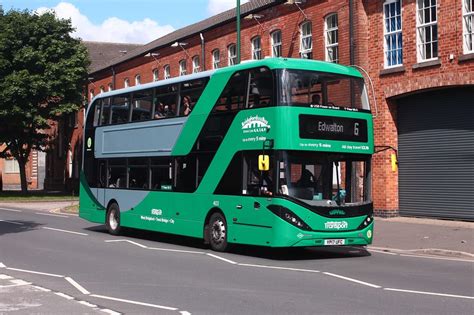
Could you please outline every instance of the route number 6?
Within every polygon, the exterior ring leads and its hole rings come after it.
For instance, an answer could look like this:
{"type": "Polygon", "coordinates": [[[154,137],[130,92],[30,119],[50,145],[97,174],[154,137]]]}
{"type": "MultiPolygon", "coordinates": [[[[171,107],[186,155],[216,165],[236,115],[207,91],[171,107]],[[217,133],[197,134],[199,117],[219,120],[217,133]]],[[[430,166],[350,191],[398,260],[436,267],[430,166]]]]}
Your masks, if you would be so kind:
{"type": "Polygon", "coordinates": [[[355,122],[357,123],[354,123],[354,135],[357,136],[359,135],[359,123],[355,122]]]}

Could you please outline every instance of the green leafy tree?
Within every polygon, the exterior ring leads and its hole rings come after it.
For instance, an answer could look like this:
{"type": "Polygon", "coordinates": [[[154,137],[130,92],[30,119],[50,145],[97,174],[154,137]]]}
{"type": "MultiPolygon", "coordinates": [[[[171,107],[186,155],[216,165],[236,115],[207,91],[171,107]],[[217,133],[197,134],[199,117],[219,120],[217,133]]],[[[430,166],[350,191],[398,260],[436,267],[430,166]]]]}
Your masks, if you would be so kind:
{"type": "Polygon", "coordinates": [[[21,179],[21,188],[23,192],[27,193],[26,173],[25,169],[32,149],[43,151],[47,149],[50,140],[47,131],[51,121],[59,119],[61,115],[77,111],[81,105],[83,88],[86,79],[89,62],[86,48],[78,39],[74,39],[70,35],[73,30],[70,20],[59,19],[52,13],[38,14],[27,11],[19,11],[11,10],[6,13],[0,12],[0,143],[5,145],[4,149],[0,151],[0,157],[6,158],[13,157],[18,161],[21,179]]]}

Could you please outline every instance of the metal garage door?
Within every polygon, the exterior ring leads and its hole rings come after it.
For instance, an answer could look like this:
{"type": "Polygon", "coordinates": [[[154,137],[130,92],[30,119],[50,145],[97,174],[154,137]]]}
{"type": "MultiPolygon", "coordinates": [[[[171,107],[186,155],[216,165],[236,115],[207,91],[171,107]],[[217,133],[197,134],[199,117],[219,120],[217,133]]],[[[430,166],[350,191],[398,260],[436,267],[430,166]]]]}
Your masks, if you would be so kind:
{"type": "Polygon", "coordinates": [[[399,164],[399,200],[400,214],[417,216],[474,220],[474,87],[432,91],[414,95],[398,100],[399,164]]]}

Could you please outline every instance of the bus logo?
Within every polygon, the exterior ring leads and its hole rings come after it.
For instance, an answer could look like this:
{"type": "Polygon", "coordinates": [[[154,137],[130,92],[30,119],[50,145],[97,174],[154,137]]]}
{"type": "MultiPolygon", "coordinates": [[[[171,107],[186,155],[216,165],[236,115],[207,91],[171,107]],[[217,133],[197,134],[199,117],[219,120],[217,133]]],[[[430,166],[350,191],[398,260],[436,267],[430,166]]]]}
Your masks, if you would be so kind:
{"type": "Polygon", "coordinates": [[[87,140],[87,151],[91,151],[92,145],[92,139],[90,136],[87,140]]]}
{"type": "Polygon", "coordinates": [[[348,227],[348,223],[345,221],[330,221],[325,223],[325,229],[333,229],[337,230],[342,229],[347,229],[348,227]]]}
{"type": "Polygon", "coordinates": [[[329,211],[329,215],[346,215],[345,211],[338,209],[333,210],[329,211]]]}
{"type": "Polygon", "coordinates": [[[252,133],[263,132],[267,132],[267,130],[271,128],[267,120],[263,117],[256,115],[257,116],[252,116],[247,118],[243,123],[242,121],[242,127],[243,133],[252,133]]]}

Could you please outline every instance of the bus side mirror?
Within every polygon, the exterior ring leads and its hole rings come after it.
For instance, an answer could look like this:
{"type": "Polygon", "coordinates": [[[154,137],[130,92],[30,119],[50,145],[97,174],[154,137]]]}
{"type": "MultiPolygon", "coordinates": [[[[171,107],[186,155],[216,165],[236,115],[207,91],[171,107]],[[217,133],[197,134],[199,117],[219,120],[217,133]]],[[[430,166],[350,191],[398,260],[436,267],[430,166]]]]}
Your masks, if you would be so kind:
{"type": "Polygon", "coordinates": [[[392,171],[395,172],[397,171],[398,167],[398,163],[396,154],[391,154],[391,163],[392,171]]]}
{"type": "Polygon", "coordinates": [[[259,171],[268,171],[270,167],[270,162],[269,155],[259,155],[258,158],[258,167],[259,171]]]}

